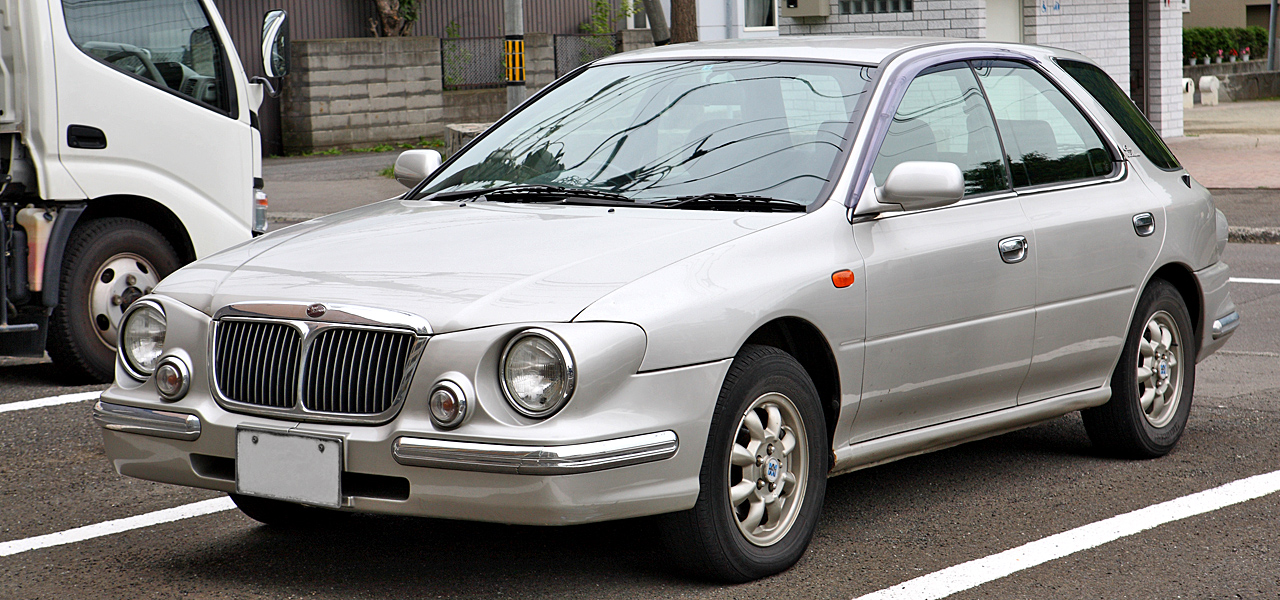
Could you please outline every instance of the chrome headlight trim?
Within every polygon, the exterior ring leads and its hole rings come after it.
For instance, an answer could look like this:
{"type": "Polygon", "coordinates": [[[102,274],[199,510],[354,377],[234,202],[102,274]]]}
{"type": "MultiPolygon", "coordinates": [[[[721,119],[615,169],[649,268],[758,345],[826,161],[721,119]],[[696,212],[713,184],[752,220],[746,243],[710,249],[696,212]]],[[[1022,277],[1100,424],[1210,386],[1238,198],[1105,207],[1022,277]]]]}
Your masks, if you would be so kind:
{"type": "Polygon", "coordinates": [[[572,397],[576,387],[576,365],[572,354],[566,343],[557,334],[542,328],[527,328],[514,335],[504,348],[498,368],[498,378],[505,398],[510,406],[521,415],[536,419],[542,419],[552,416],[564,407],[572,397]],[[540,338],[547,342],[558,352],[565,375],[563,391],[559,398],[548,409],[541,411],[531,411],[518,402],[507,381],[506,375],[508,362],[512,349],[523,340],[531,337],[540,338]]]}
{"type": "Polygon", "coordinates": [[[469,411],[469,405],[467,395],[460,385],[450,380],[445,379],[437,382],[432,388],[428,396],[428,411],[431,421],[438,427],[445,430],[454,429],[464,421],[469,411]],[[432,407],[436,393],[444,391],[452,395],[457,405],[457,414],[450,420],[439,419],[432,407]]]}
{"type": "Polygon", "coordinates": [[[135,363],[133,358],[129,354],[125,340],[129,322],[138,311],[149,309],[156,311],[164,325],[165,333],[167,338],[167,316],[162,305],[154,300],[144,298],[133,303],[125,313],[120,323],[117,341],[117,354],[120,358],[126,372],[133,378],[139,381],[146,381],[154,372],[155,367],[159,366],[160,355],[151,371],[140,365],[135,363]]]}

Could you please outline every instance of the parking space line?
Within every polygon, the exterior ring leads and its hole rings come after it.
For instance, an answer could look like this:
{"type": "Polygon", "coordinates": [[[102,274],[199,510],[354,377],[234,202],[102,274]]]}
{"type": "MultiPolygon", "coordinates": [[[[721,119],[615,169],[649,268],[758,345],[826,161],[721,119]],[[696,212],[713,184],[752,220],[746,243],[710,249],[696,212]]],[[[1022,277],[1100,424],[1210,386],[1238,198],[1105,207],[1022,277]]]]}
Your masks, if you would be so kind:
{"type": "Polygon", "coordinates": [[[1280,279],[1245,278],[1243,277],[1233,277],[1228,280],[1232,283],[1262,284],[1273,285],[1280,285],[1280,279]]]}
{"type": "Polygon", "coordinates": [[[224,497],[212,499],[126,518],[114,520],[40,536],[0,543],[0,557],[8,556],[32,550],[73,543],[155,525],[225,511],[235,507],[230,497],[224,497]]]}
{"type": "Polygon", "coordinates": [[[93,391],[30,400],[0,404],[0,413],[18,411],[64,404],[94,400],[100,397],[101,391],[93,391]]]}
{"type": "Polygon", "coordinates": [[[1023,545],[1000,553],[947,568],[855,599],[860,600],[937,600],[1048,562],[1165,524],[1220,509],[1280,491],[1280,470],[1239,480],[1217,487],[1086,525],[1023,545]]]}

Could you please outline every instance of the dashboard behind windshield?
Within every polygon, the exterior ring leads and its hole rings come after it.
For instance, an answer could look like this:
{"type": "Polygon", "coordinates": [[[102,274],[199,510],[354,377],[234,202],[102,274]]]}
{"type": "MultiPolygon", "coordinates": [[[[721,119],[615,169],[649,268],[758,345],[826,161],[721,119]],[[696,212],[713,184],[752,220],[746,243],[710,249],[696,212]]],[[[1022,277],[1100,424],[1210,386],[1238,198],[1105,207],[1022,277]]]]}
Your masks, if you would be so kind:
{"type": "Polygon", "coordinates": [[[709,193],[761,196],[807,204],[817,201],[836,163],[848,149],[846,133],[870,78],[871,67],[827,63],[749,60],[704,61],[627,62],[590,67],[557,87],[490,132],[432,178],[418,198],[435,193],[519,185],[542,185],[619,193],[640,203],[709,193]]]}

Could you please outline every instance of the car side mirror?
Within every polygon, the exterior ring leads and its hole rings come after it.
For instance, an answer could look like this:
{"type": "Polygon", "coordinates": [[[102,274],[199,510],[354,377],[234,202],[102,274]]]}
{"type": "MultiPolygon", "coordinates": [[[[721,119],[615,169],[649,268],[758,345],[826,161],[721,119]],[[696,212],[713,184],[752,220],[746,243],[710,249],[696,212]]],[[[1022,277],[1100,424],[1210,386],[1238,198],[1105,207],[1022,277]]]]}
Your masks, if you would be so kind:
{"type": "Polygon", "coordinates": [[[397,158],[393,169],[396,180],[405,186],[411,188],[415,186],[442,165],[442,157],[438,151],[430,149],[405,150],[397,158]]]}
{"type": "Polygon", "coordinates": [[[290,40],[287,12],[283,10],[271,10],[264,15],[261,46],[264,72],[269,77],[276,78],[286,76],[291,67],[290,40]]]}
{"type": "Polygon", "coordinates": [[[957,165],[947,162],[917,161],[907,161],[894,167],[887,177],[884,185],[875,189],[877,200],[883,204],[897,204],[904,210],[916,210],[934,208],[950,205],[960,200],[964,196],[965,186],[963,174],[957,165]]]}

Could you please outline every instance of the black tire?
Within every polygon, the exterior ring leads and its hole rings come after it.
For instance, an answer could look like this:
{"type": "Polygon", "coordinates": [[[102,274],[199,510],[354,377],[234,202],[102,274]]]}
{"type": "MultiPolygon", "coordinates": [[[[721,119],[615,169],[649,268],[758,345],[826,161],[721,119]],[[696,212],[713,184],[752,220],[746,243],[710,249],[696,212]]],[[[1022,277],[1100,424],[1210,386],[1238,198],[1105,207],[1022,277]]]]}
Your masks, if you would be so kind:
{"type": "Polygon", "coordinates": [[[1183,434],[1190,412],[1195,380],[1196,338],[1185,302],[1176,288],[1164,280],[1156,279],[1149,284],[1139,301],[1120,359],[1111,379],[1112,398],[1104,405],[1082,411],[1083,423],[1094,446],[1108,455],[1130,458],[1155,458],[1169,453],[1183,434]],[[1149,328],[1153,322],[1160,331],[1168,331],[1171,342],[1166,352],[1157,345],[1144,344],[1144,338],[1153,339],[1149,328]],[[1143,396],[1149,389],[1154,395],[1151,404],[1144,409],[1143,396]],[[1151,357],[1144,356],[1143,345],[1155,348],[1151,357]],[[1166,382],[1173,390],[1160,391],[1159,382],[1166,382]],[[1144,370],[1149,367],[1153,373],[1149,377],[1144,370]],[[1165,364],[1164,375],[1160,366],[1162,360],[1165,364]]]}
{"type": "Polygon", "coordinates": [[[114,335],[127,302],[145,293],[158,281],[182,265],[171,244],[153,227],[132,219],[114,217],[81,222],[72,230],[65,253],[59,286],[59,302],[51,316],[46,348],[61,373],[71,381],[106,383],[114,378],[115,342],[114,335]],[[107,282],[99,281],[108,275],[103,268],[129,257],[137,257],[132,266],[146,283],[130,287],[121,294],[125,301],[102,310],[94,310],[89,307],[96,288],[100,294],[107,293],[102,286],[120,286],[126,277],[113,277],[107,282]]]}
{"type": "Polygon", "coordinates": [[[232,493],[230,497],[242,513],[254,520],[269,526],[282,529],[302,529],[330,524],[348,514],[340,511],[288,502],[274,499],[242,495],[232,493]]]}
{"type": "MultiPolygon", "coordinates": [[[[787,570],[803,555],[814,533],[823,503],[830,460],[825,423],[818,394],[806,371],[792,356],[778,349],[765,346],[746,346],[738,353],[726,377],[712,419],[700,477],[700,494],[693,509],[660,517],[662,540],[678,566],[698,576],[729,582],[744,582],[787,570]],[[784,399],[791,403],[791,420],[804,426],[790,452],[802,447],[805,451],[800,458],[807,469],[800,477],[793,473],[798,465],[777,449],[791,432],[778,435],[776,445],[742,441],[755,439],[744,424],[749,408],[769,426],[767,410],[777,410],[784,399]],[[757,502],[765,506],[758,494],[773,495],[776,489],[769,484],[756,488],[749,500],[739,500],[736,507],[730,498],[732,482],[747,483],[758,474],[757,483],[773,477],[779,498],[787,494],[787,483],[793,484],[787,504],[775,499],[780,516],[771,523],[768,514],[754,526],[740,524],[750,520],[751,507],[757,502]],[[756,466],[732,466],[731,457],[733,446],[756,447],[756,466]],[[769,540],[764,546],[748,539],[747,527],[758,540],[769,540]],[[760,462],[767,453],[770,459],[760,462]],[[792,475],[791,483],[783,478],[792,475]]],[[[785,414],[779,422],[789,426],[785,414]]]]}

